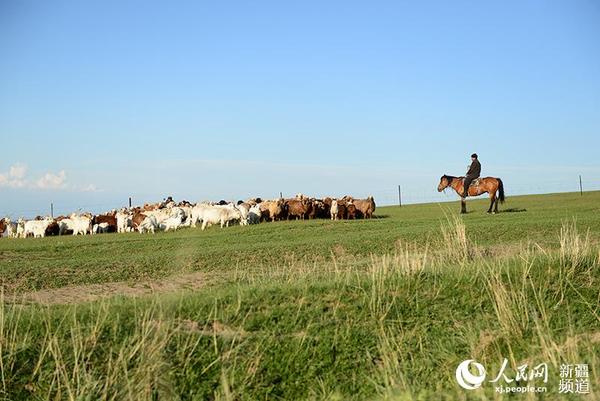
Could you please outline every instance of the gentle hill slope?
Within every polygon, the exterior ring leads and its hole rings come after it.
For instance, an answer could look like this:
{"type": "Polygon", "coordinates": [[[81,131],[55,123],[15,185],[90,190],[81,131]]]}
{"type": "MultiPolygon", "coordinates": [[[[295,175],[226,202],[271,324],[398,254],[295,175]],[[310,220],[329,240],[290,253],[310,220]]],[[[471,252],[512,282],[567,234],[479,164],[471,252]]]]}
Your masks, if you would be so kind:
{"type": "MultiPolygon", "coordinates": [[[[249,273],[297,262],[328,264],[334,255],[368,260],[369,255],[394,252],[399,243],[414,243],[420,247],[439,236],[440,225],[459,211],[458,202],[452,203],[413,205],[398,207],[381,207],[376,210],[377,219],[335,222],[320,220],[267,223],[246,227],[212,228],[204,232],[198,229],[184,229],[176,232],[140,235],[136,233],[72,237],[68,236],[18,240],[0,239],[0,270],[5,292],[11,294],[65,286],[125,281],[133,283],[193,272],[203,272],[218,282],[231,280],[236,272],[249,273]]],[[[472,241],[477,245],[504,248],[529,241],[554,246],[558,245],[557,232],[565,220],[576,220],[580,230],[590,230],[593,239],[600,238],[600,192],[586,192],[583,197],[576,193],[510,197],[499,215],[486,215],[485,200],[468,201],[471,212],[463,218],[472,241]]]]}
{"type": "Polygon", "coordinates": [[[1,395],[10,400],[48,399],[185,400],[315,400],[503,399],[490,382],[471,393],[458,387],[453,374],[462,360],[474,358],[495,374],[506,357],[512,365],[548,363],[549,379],[544,399],[564,399],[558,392],[560,363],[589,363],[591,395],[587,399],[596,399],[600,383],[600,300],[599,193],[514,197],[506,206],[524,211],[487,216],[475,201],[469,206],[477,212],[459,218],[456,204],[439,206],[434,204],[378,209],[378,220],[332,223],[328,221],[288,222],[225,229],[189,230],[152,236],[135,234],[0,242],[0,265],[5,288],[11,291],[0,309],[1,395]],[[23,302],[21,297],[39,289],[73,291],[114,286],[117,281],[129,287],[173,282],[191,273],[207,283],[186,289],[186,283],[140,297],[119,296],[96,302],[49,306],[23,302]]]}

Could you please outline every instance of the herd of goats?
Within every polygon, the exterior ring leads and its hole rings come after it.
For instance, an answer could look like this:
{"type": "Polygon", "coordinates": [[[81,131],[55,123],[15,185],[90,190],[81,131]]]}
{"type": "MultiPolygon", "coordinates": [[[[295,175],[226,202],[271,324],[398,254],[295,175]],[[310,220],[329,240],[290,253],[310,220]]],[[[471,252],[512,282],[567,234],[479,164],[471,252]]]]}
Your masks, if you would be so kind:
{"type": "Polygon", "coordinates": [[[289,199],[262,200],[255,198],[235,203],[222,201],[217,203],[206,202],[195,204],[185,201],[177,203],[170,197],[161,202],[145,205],[141,207],[125,208],[98,215],[87,213],[74,213],[68,216],[50,217],[38,217],[27,221],[22,218],[15,222],[8,218],[0,219],[0,237],[5,235],[10,238],[25,238],[31,236],[35,238],[56,235],[80,235],[119,232],[130,232],[137,231],[141,233],[176,230],[181,227],[193,227],[200,223],[202,230],[209,226],[218,224],[222,227],[235,223],[242,225],[257,224],[263,221],[324,218],[333,220],[344,219],[371,218],[375,210],[375,202],[372,195],[365,199],[356,199],[350,196],[337,199],[328,197],[321,199],[311,198],[299,193],[295,198],[289,199]]]}

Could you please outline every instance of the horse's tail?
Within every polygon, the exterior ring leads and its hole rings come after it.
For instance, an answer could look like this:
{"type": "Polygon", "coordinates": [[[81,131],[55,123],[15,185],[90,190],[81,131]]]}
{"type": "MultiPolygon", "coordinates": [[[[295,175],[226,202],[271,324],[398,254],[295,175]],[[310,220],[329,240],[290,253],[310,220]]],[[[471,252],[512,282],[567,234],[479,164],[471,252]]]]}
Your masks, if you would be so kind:
{"type": "Polygon", "coordinates": [[[505,196],[503,183],[501,179],[499,178],[497,178],[498,184],[499,184],[498,188],[499,194],[499,199],[501,203],[504,203],[505,200],[505,196]]]}

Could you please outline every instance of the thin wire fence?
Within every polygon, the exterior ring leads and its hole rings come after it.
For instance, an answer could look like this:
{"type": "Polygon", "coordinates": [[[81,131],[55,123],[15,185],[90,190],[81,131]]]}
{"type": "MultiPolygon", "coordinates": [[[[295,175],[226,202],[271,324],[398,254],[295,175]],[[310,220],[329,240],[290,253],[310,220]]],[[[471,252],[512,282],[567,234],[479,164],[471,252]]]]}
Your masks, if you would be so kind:
{"type": "MultiPolygon", "coordinates": [[[[506,197],[520,195],[571,192],[579,192],[579,177],[569,182],[557,180],[540,181],[535,179],[530,183],[521,183],[513,184],[504,180],[506,197]]],[[[456,201],[460,198],[451,188],[441,192],[437,192],[437,181],[429,188],[419,185],[400,184],[401,205],[456,201]]],[[[78,204],[73,201],[63,204],[59,202],[53,203],[53,213],[55,217],[61,215],[68,215],[74,212],[91,212],[96,214],[128,206],[128,198],[118,202],[102,201],[104,202],[78,204]]],[[[392,185],[388,188],[375,188],[365,192],[374,197],[377,205],[382,206],[399,205],[398,185],[392,185]]],[[[39,207],[32,207],[14,210],[0,209],[0,217],[6,216],[16,219],[20,217],[27,218],[50,215],[51,211],[51,204],[40,204],[39,207]]],[[[582,182],[583,192],[600,190],[600,177],[587,178],[583,177],[582,182]]],[[[142,205],[146,202],[156,202],[162,199],[133,198],[133,205],[142,205]]],[[[234,199],[244,199],[247,197],[240,197],[234,199]]],[[[284,197],[294,195],[284,194],[284,197]]]]}
{"type": "MultiPolygon", "coordinates": [[[[520,195],[537,194],[576,192],[580,191],[579,181],[578,177],[570,182],[555,180],[544,181],[534,180],[530,183],[520,183],[514,184],[509,181],[504,180],[505,193],[507,197],[520,195]]],[[[441,193],[437,191],[437,183],[434,183],[433,188],[427,189],[410,185],[401,185],[401,205],[410,204],[455,201],[459,199],[455,191],[449,188],[441,193]]],[[[398,187],[385,189],[373,190],[372,194],[375,198],[378,205],[399,205],[399,200],[398,187]]],[[[600,177],[596,178],[582,178],[582,187],[583,191],[595,191],[600,190],[600,177]]]]}

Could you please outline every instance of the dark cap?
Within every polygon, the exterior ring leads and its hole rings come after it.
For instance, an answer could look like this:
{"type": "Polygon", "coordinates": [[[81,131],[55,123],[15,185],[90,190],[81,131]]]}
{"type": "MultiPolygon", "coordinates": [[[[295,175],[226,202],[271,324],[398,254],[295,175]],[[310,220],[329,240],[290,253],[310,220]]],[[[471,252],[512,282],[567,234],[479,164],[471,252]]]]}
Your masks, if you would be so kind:
{"type": "Polygon", "coordinates": [[[478,158],[478,155],[475,153],[474,153],[470,156],[473,158],[478,158]]]}

